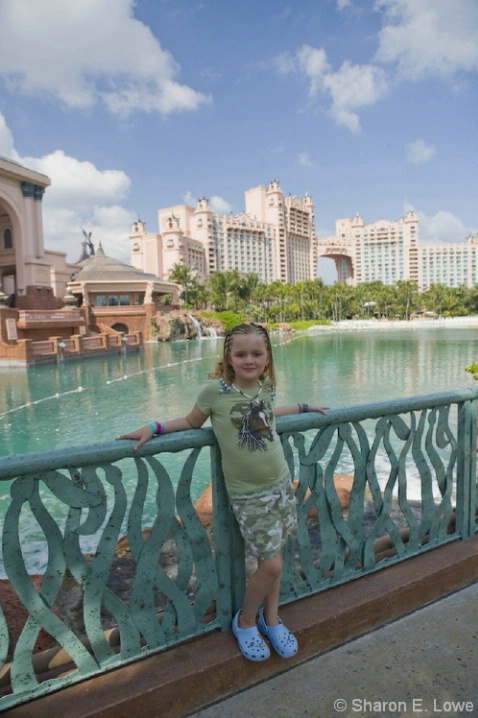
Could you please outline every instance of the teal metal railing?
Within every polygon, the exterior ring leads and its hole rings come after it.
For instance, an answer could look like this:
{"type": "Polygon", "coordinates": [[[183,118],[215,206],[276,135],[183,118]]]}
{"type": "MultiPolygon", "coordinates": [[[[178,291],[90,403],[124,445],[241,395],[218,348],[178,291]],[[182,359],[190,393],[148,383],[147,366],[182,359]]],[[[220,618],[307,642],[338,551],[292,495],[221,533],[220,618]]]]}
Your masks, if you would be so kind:
{"type": "MultiPolygon", "coordinates": [[[[10,499],[3,519],[2,546],[4,573],[27,616],[22,630],[15,637],[4,605],[0,614],[0,710],[142,657],[208,631],[228,630],[233,613],[241,603],[249,569],[239,532],[228,506],[218,448],[211,428],[162,436],[134,451],[130,440],[0,459],[0,481],[10,482],[10,499]],[[38,588],[29,574],[24,543],[25,520],[41,534],[46,560],[42,585],[38,588]],[[211,477],[213,514],[211,527],[201,522],[191,497],[195,481],[205,465],[211,477]],[[56,644],[45,653],[34,652],[41,630],[56,644]],[[76,596],[76,617],[72,621],[71,596],[76,596]],[[155,504],[150,522],[145,507],[155,504]]],[[[286,547],[281,594],[283,604],[373,572],[451,541],[470,538],[477,531],[476,438],[478,388],[328,411],[327,415],[311,414],[279,418],[278,429],[296,488],[299,522],[298,540],[286,547]],[[348,501],[341,501],[339,479],[349,479],[348,501]]]]}

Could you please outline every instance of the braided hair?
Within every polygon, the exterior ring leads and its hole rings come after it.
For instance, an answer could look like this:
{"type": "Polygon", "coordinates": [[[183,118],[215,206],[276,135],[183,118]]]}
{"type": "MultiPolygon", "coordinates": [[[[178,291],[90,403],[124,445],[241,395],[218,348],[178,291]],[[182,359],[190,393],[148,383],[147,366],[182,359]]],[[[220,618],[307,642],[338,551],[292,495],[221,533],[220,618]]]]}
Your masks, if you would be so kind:
{"type": "Polygon", "coordinates": [[[209,378],[221,378],[231,385],[234,380],[234,371],[229,359],[231,349],[234,336],[238,335],[257,334],[263,337],[267,352],[267,365],[259,378],[261,379],[268,378],[271,384],[275,389],[276,381],[272,350],[269,334],[266,328],[260,324],[252,323],[243,323],[236,326],[231,330],[226,333],[223,350],[223,355],[222,359],[218,361],[214,371],[209,376],[209,378]]]}

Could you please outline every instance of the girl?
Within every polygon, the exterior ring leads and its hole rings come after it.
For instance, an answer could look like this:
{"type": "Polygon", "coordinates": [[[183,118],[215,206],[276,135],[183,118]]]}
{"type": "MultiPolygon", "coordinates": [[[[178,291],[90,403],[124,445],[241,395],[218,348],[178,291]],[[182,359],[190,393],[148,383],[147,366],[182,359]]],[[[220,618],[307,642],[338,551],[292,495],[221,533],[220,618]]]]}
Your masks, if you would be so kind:
{"type": "Polygon", "coordinates": [[[282,552],[286,541],[297,533],[297,518],[295,497],[281,443],[275,429],[275,417],[311,411],[325,413],[325,408],[303,404],[273,408],[276,382],[270,338],[265,327],[252,323],[238,325],[226,334],[222,357],[209,381],[202,389],[191,412],[185,417],[164,422],[154,422],[119,438],[137,440],[136,450],[155,435],[202,427],[209,416],[222,454],[222,466],[229,499],[247,548],[257,559],[257,569],[249,579],[242,608],[234,617],[232,627],[242,653],[248,660],[261,661],[269,657],[270,651],[262,636],[267,637],[278,654],[286,659],[295,655],[298,649],[296,638],[284,625],[278,616],[280,583],[282,568],[282,552]]]}

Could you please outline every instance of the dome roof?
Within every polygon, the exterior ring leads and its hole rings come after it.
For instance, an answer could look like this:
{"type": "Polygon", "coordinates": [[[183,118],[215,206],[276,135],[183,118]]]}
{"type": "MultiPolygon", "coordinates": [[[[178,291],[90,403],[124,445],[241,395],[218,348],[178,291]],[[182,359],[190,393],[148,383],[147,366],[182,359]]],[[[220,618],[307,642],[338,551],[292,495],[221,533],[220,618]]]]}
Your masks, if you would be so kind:
{"type": "Polygon", "coordinates": [[[81,262],[81,269],[74,273],[71,281],[76,282],[99,281],[115,280],[116,281],[133,281],[138,280],[159,282],[160,278],[153,274],[149,274],[145,273],[139,269],[106,255],[100,244],[95,254],[86,259],[81,262]]]}

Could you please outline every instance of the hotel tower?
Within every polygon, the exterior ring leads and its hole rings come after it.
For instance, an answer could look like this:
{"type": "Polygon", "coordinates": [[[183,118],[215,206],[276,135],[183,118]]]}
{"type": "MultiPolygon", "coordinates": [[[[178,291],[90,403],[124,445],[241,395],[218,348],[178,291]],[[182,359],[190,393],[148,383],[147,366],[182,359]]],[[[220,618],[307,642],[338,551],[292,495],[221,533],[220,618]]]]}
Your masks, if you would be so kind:
{"type": "Polygon", "coordinates": [[[393,285],[400,280],[413,280],[421,291],[425,291],[433,284],[474,287],[478,282],[478,235],[468,237],[464,243],[440,243],[419,245],[419,219],[414,210],[410,210],[400,219],[393,221],[383,219],[367,225],[360,215],[336,221],[336,234],[325,237],[315,237],[315,208],[311,197],[285,196],[278,181],[273,179],[268,187],[260,186],[245,191],[245,211],[238,214],[219,215],[214,212],[207,198],[202,197],[195,208],[184,204],[158,210],[160,234],[147,233],[144,223],[139,220],[134,223],[131,235],[131,265],[166,280],[175,265],[182,265],[194,270],[200,283],[215,272],[238,270],[241,274],[256,273],[262,283],[269,284],[277,280],[290,284],[316,278],[319,258],[334,260],[338,280],[353,286],[378,280],[387,285],[393,285]]]}

